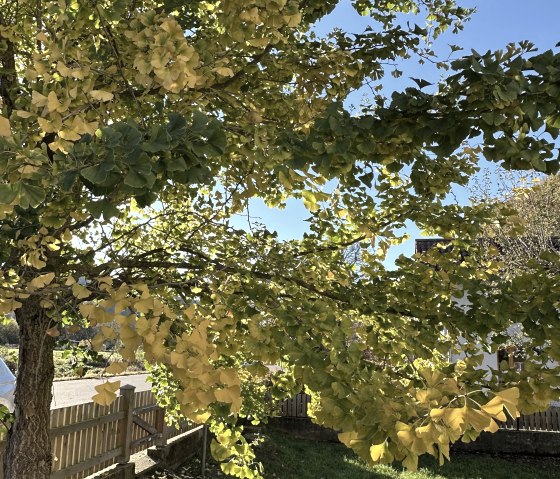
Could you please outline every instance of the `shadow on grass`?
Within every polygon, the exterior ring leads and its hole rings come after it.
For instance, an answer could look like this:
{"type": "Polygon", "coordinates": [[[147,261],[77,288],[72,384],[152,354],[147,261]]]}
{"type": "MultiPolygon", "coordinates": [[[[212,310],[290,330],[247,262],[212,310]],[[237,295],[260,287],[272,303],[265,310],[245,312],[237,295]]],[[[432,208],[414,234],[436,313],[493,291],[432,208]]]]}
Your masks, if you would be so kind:
{"type": "Polygon", "coordinates": [[[265,469],[264,478],[269,479],[487,479],[515,479],[560,478],[560,463],[556,460],[532,458],[498,458],[486,455],[459,453],[452,456],[452,461],[440,467],[432,457],[421,458],[419,470],[415,472],[404,471],[398,466],[381,466],[369,467],[341,444],[331,443],[321,443],[295,438],[285,433],[266,431],[264,443],[258,447],[257,457],[263,464],[265,469]]]}

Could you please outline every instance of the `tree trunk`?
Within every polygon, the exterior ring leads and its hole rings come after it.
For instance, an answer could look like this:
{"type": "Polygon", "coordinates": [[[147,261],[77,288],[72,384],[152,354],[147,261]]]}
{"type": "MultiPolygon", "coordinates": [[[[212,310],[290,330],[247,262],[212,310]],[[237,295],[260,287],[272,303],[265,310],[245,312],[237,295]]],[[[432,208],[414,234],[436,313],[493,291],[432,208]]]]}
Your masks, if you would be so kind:
{"type": "Polygon", "coordinates": [[[6,453],[4,461],[4,479],[48,479],[51,473],[52,463],[51,447],[49,435],[50,417],[50,408],[52,397],[52,386],[54,375],[53,351],[54,339],[46,333],[50,325],[50,320],[35,298],[29,298],[16,312],[16,319],[19,326],[20,336],[19,359],[15,396],[14,424],[9,432],[6,453]]]}

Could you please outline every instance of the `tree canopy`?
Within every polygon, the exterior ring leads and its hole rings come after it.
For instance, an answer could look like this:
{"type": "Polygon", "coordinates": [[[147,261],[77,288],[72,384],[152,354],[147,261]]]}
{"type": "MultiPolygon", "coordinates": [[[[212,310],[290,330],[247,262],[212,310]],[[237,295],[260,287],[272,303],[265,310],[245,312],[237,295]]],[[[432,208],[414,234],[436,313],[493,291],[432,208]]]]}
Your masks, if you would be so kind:
{"type": "MultiPolygon", "coordinates": [[[[243,477],[261,477],[238,420],[263,416],[268,386],[274,398],[284,398],[306,387],[314,396],[317,422],[338,430],[342,441],[372,463],[399,461],[414,469],[421,453],[449,459],[449,442],[473,439],[483,430],[494,431],[506,415],[543,408],[559,393],[558,279],[537,266],[528,274],[504,279],[496,262],[484,261],[473,241],[485,223],[495,220],[495,210],[480,206],[462,206],[444,201],[454,185],[465,185],[476,171],[480,155],[511,169],[533,169],[552,175],[558,168],[560,54],[555,50],[538,53],[528,42],[439,64],[449,73],[437,86],[417,79],[417,86],[384,99],[378,88],[388,67],[406,57],[434,60],[428,44],[447,28],[459,28],[471,12],[448,0],[354,1],[355,9],[371,18],[371,27],[360,33],[337,30],[322,38],[312,28],[339,3],[320,0],[150,1],[4,1],[0,2],[0,260],[1,264],[0,313],[16,312],[21,338],[15,417],[5,463],[8,478],[48,478],[51,462],[47,429],[54,340],[61,332],[99,325],[92,347],[119,338],[122,358],[109,372],[120,372],[140,346],[151,365],[162,404],[194,421],[208,422],[215,437],[212,449],[227,473],[243,477]],[[281,241],[264,226],[253,224],[245,231],[231,225],[233,216],[247,213],[248,201],[256,196],[279,208],[290,198],[300,198],[309,211],[310,231],[299,240],[281,241]],[[481,348],[492,349],[511,323],[521,323],[539,348],[521,373],[478,370],[481,348]],[[454,250],[398,260],[395,271],[383,265],[388,247],[403,240],[401,230],[410,220],[428,233],[453,240],[454,250]],[[372,103],[351,114],[344,106],[345,98],[366,83],[375,93],[372,103]],[[347,262],[346,248],[360,244],[360,262],[347,262]],[[467,359],[449,365],[448,352],[460,347],[467,359]],[[472,306],[462,310],[455,300],[466,293],[472,306]],[[282,364],[284,370],[269,377],[268,364],[282,364]]],[[[108,380],[93,399],[102,405],[112,401],[119,385],[108,380]]]]}

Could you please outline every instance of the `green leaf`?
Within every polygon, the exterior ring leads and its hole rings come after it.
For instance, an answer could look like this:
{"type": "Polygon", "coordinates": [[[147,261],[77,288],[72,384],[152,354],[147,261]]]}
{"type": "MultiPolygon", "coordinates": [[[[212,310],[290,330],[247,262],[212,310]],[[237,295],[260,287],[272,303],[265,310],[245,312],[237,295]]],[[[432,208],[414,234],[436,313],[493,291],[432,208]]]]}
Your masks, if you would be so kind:
{"type": "Polygon", "coordinates": [[[21,187],[21,196],[20,205],[26,208],[26,206],[23,200],[25,199],[27,201],[28,205],[35,208],[45,200],[46,196],[45,190],[41,187],[29,184],[22,182],[21,187]]]}
{"type": "Polygon", "coordinates": [[[95,217],[93,218],[99,219],[103,215],[104,220],[108,220],[112,217],[118,216],[120,212],[116,206],[112,204],[109,200],[104,199],[99,201],[91,201],[86,204],[86,209],[95,217]]]}
{"type": "Polygon", "coordinates": [[[101,133],[103,142],[105,146],[111,149],[115,148],[119,145],[122,135],[112,126],[102,128],[101,133]]]}
{"type": "Polygon", "coordinates": [[[14,200],[17,195],[17,190],[15,189],[14,188],[12,184],[0,184],[0,203],[5,204],[9,204],[14,200]]]}
{"type": "Polygon", "coordinates": [[[195,111],[193,114],[191,128],[191,132],[195,134],[199,134],[203,132],[206,128],[209,121],[208,116],[203,113],[199,111],[195,111]]]}
{"type": "Polygon", "coordinates": [[[65,173],[62,180],[62,189],[65,191],[70,191],[72,188],[78,175],[79,171],[75,169],[73,169],[65,172],[65,173]]]}
{"type": "Polygon", "coordinates": [[[134,124],[120,122],[113,125],[114,130],[118,132],[122,136],[119,140],[119,145],[127,151],[131,150],[142,142],[142,134],[134,124]]]}
{"type": "Polygon", "coordinates": [[[420,79],[411,77],[411,78],[418,86],[421,89],[427,86],[431,86],[433,84],[423,79],[420,79]]]}
{"type": "Polygon", "coordinates": [[[165,160],[166,166],[166,168],[168,172],[180,171],[186,171],[188,167],[184,158],[182,157],[172,156],[172,157],[165,160]]]}
{"type": "Polygon", "coordinates": [[[116,168],[116,164],[109,162],[105,162],[85,168],[80,171],[80,175],[84,178],[91,183],[96,184],[100,184],[104,182],[107,178],[109,172],[116,168]]]}
{"type": "Polygon", "coordinates": [[[214,120],[208,124],[210,135],[207,134],[207,138],[209,149],[207,149],[207,153],[210,156],[220,155],[224,153],[227,145],[227,139],[225,133],[222,128],[219,122],[214,120]]]}
{"type": "Polygon", "coordinates": [[[129,186],[133,188],[140,188],[145,187],[147,183],[145,178],[134,170],[130,169],[128,173],[124,179],[124,183],[129,186]]]}
{"type": "Polygon", "coordinates": [[[171,136],[165,128],[160,125],[156,125],[152,128],[149,139],[143,143],[142,147],[145,151],[154,152],[164,151],[169,149],[171,145],[171,136]]]}
{"type": "Polygon", "coordinates": [[[177,113],[170,113],[169,116],[169,121],[166,127],[167,131],[170,135],[172,139],[182,138],[186,133],[186,127],[187,123],[185,118],[181,115],[177,113]]]}

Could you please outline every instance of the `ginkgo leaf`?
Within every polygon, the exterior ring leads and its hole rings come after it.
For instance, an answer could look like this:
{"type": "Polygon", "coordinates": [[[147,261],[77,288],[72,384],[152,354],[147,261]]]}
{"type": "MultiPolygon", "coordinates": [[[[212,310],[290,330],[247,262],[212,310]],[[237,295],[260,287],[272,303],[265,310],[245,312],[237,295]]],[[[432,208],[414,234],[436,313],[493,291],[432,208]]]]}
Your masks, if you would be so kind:
{"type": "Polygon", "coordinates": [[[68,141],[78,141],[81,137],[81,135],[71,130],[62,130],[58,132],[58,133],[60,137],[61,138],[68,141]]]}
{"type": "Polygon", "coordinates": [[[410,471],[416,471],[418,467],[418,456],[415,454],[411,453],[406,456],[406,457],[402,462],[403,467],[410,471]]]}
{"type": "Polygon", "coordinates": [[[46,334],[52,337],[57,337],[60,335],[60,331],[58,328],[58,326],[54,326],[46,331],[46,334]]]}
{"type": "Polygon", "coordinates": [[[98,393],[92,397],[93,402],[100,405],[106,406],[111,404],[117,397],[116,392],[120,387],[121,382],[117,381],[111,382],[108,381],[104,383],[96,386],[95,385],[95,389],[98,393]]]}
{"type": "Polygon", "coordinates": [[[232,69],[228,67],[217,67],[212,70],[222,76],[234,77],[234,73],[232,69]]]}
{"type": "Polygon", "coordinates": [[[38,107],[42,107],[47,105],[48,99],[46,96],[34,90],[32,92],[32,104],[38,107]]]}
{"type": "Polygon", "coordinates": [[[105,373],[114,375],[118,375],[123,373],[128,367],[128,362],[119,362],[115,361],[105,368],[105,373]]]}
{"type": "Polygon", "coordinates": [[[479,410],[472,408],[468,408],[466,416],[466,423],[476,431],[486,430],[493,422],[490,416],[479,410]]]}
{"type": "Polygon", "coordinates": [[[502,402],[507,409],[510,414],[514,417],[519,417],[518,405],[520,394],[518,387],[513,387],[508,389],[500,391],[495,393],[496,397],[500,398],[502,402]]]}
{"type": "Polygon", "coordinates": [[[485,432],[495,433],[496,432],[499,430],[499,426],[495,420],[490,419],[490,424],[485,428],[484,429],[485,432]]]}
{"type": "Polygon", "coordinates": [[[33,114],[27,111],[23,110],[15,110],[15,112],[18,117],[26,119],[31,117],[34,116],[33,114]]]}
{"type": "Polygon", "coordinates": [[[463,430],[466,423],[466,418],[467,410],[466,405],[465,407],[455,408],[447,408],[445,411],[445,421],[452,429],[459,430],[463,430]]]}
{"type": "Polygon", "coordinates": [[[30,282],[30,286],[35,289],[39,289],[44,287],[52,282],[55,276],[55,272],[51,272],[49,273],[43,274],[36,277],[32,280],[30,282]]]}
{"type": "Polygon", "coordinates": [[[214,393],[216,400],[223,403],[228,403],[232,405],[232,412],[239,411],[242,398],[241,400],[241,392],[239,386],[235,386],[231,387],[225,388],[215,390],[214,393]]]}
{"type": "Polygon", "coordinates": [[[4,117],[5,116],[0,116],[0,137],[8,137],[12,136],[12,133],[9,119],[4,117]]]}
{"type": "Polygon", "coordinates": [[[72,283],[72,294],[78,299],[84,299],[90,296],[91,292],[84,286],[78,283],[74,283],[73,285],[72,283]]]}
{"type": "Polygon", "coordinates": [[[101,90],[90,90],[89,95],[92,99],[97,100],[102,102],[106,102],[112,100],[114,97],[113,93],[107,91],[101,90]]]}
{"type": "Polygon", "coordinates": [[[47,110],[50,112],[56,111],[62,107],[62,105],[58,99],[57,95],[54,91],[50,91],[47,97],[47,110]]]}
{"type": "Polygon", "coordinates": [[[387,442],[385,442],[378,444],[370,446],[370,455],[372,460],[377,463],[386,464],[393,462],[394,458],[393,454],[389,450],[387,442]]]}

